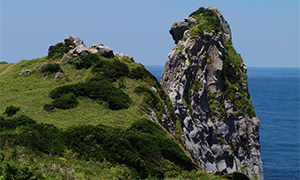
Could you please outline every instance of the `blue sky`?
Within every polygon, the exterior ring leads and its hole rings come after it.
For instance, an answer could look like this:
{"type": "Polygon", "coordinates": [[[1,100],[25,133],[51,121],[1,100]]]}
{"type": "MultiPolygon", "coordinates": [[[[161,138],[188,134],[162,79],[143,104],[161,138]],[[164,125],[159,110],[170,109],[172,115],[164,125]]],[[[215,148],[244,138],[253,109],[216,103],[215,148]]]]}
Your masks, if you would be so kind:
{"type": "Polygon", "coordinates": [[[240,53],[246,65],[250,67],[299,67],[299,0],[255,0],[249,1],[225,0],[151,0],[127,0],[55,0],[48,1],[34,0],[1,0],[1,29],[0,60],[11,63],[46,56],[48,47],[62,41],[69,35],[74,35],[83,39],[86,46],[102,43],[109,46],[116,52],[133,55],[135,61],[147,65],[164,65],[168,59],[167,55],[175,46],[169,30],[173,23],[182,20],[200,7],[217,7],[229,23],[232,31],[232,38],[235,49],[240,53]]]}

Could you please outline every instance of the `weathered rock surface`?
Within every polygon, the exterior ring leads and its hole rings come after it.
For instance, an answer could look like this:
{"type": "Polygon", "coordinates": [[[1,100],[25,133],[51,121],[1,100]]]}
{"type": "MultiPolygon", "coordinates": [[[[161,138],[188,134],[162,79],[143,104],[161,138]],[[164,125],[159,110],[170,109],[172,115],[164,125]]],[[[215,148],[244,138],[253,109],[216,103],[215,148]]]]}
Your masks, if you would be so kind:
{"type": "Polygon", "coordinates": [[[65,75],[61,72],[57,72],[54,77],[54,79],[61,78],[65,75]]]}
{"type": "Polygon", "coordinates": [[[106,57],[113,57],[114,55],[113,50],[109,47],[105,45],[101,44],[98,46],[97,45],[97,49],[99,53],[102,53],[100,54],[106,57]]]}
{"type": "MultiPolygon", "coordinates": [[[[215,31],[199,33],[198,37],[192,37],[187,30],[195,25],[188,20],[174,23],[170,30],[176,45],[168,55],[169,59],[166,63],[160,82],[165,91],[169,96],[172,102],[175,112],[180,120],[183,133],[182,139],[193,160],[199,165],[203,167],[207,172],[212,173],[219,171],[226,173],[231,173],[235,171],[243,172],[251,178],[263,179],[263,169],[260,152],[259,137],[259,121],[255,115],[251,116],[244,111],[234,103],[234,100],[228,98],[227,88],[225,81],[225,76],[228,70],[224,68],[226,50],[225,41],[231,42],[231,31],[227,22],[217,8],[209,8],[217,14],[224,32],[213,32],[215,31]]],[[[246,101],[251,103],[246,76],[246,68],[243,63],[238,67],[232,67],[232,69],[237,68],[237,71],[230,81],[235,82],[235,79],[243,79],[239,83],[243,87],[241,92],[237,87],[228,90],[236,92],[234,98],[242,97],[247,99],[246,101]]]]}
{"type": "Polygon", "coordinates": [[[27,69],[26,70],[22,70],[20,74],[19,72],[19,76],[24,75],[26,75],[31,74],[31,70],[27,69]]]}
{"type": "Polygon", "coordinates": [[[171,31],[169,31],[173,38],[175,42],[176,45],[180,39],[181,40],[183,38],[184,32],[190,28],[195,24],[196,20],[192,17],[188,17],[187,19],[186,17],[184,21],[175,22],[172,26],[170,30],[171,31]]]}

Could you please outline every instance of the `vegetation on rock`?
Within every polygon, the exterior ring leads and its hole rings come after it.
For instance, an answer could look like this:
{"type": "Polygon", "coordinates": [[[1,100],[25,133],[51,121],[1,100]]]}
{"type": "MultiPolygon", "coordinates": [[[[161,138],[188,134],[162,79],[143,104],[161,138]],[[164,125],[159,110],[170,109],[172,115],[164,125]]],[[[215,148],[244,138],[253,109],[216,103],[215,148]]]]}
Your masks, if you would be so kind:
{"type": "Polygon", "coordinates": [[[196,24],[189,30],[189,34],[193,37],[196,37],[200,34],[198,33],[203,33],[204,31],[211,32],[213,29],[215,33],[221,32],[222,31],[222,27],[220,23],[220,21],[217,15],[214,11],[209,9],[205,9],[204,7],[201,7],[196,11],[189,15],[197,20],[196,24]]]}

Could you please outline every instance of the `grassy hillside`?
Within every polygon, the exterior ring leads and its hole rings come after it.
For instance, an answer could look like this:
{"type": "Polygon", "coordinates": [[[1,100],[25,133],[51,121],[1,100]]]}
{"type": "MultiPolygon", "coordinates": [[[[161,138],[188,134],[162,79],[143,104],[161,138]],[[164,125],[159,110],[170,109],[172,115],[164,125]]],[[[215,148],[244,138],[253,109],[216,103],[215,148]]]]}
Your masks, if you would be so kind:
{"type": "Polygon", "coordinates": [[[105,57],[100,54],[93,54],[83,57],[72,58],[65,62],[59,61],[62,55],[60,45],[56,50],[54,55],[30,60],[26,60],[13,64],[0,64],[0,114],[0,143],[1,147],[0,156],[0,179],[141,179],[209,179],[217,179],[239,177],[239,173],[227,175],[209,175],[194,164],[182,147],[179,140],[175,140],[159,123],[149,119],[145,115],[149,109],[153,110],[157,117],[157,121],[161,122],[162,115],[166,114],[177,127],[176,132],[177,138],[182,134],[178,120],[173,110],[171,102],[154,76],[150,73],[140,64],[132,62],[128,58],[105,57]],[[19,75],[20,71],[30,69],[32,74],[24,75],[19,75]],[[57,72],[62,72],[65,76],[55,79],[54,77],[57,72]],[[152,87],[156,88],[157,93],[150,89],[152,87]]]}

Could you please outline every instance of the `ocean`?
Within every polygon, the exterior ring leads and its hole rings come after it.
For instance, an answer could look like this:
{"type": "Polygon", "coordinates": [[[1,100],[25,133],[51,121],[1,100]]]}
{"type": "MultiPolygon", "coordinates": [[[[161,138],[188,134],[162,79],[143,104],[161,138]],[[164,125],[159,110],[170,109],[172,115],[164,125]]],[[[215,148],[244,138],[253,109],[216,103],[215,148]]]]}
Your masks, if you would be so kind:
{"type": "MultiPolygon", "coordinates": [[[[300,68],[270,68],[248,67],[248,84],[253,105],[257,116],[260,120],[261,124],[260,129],[260,135],[261,153],[265,180],[280,180],[284,179],[291,180],[300,180],[300,141],[299,137],[300,107],[300,86],[299,82],[300,78],[299,72],[300,68]]],[[[147,65],[145,66],[159,81],[164,68],[164,65],[147,65]]]]}

